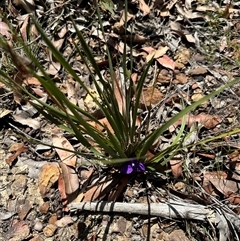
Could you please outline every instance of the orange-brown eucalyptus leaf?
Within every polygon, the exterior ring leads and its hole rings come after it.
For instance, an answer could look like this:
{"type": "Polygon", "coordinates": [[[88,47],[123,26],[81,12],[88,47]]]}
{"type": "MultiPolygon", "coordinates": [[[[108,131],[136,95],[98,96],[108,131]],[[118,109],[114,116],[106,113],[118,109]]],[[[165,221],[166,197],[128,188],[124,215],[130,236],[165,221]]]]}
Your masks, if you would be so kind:
{"type": "Polygon", "coordinates": [[[79,183],[78,176],[74,167],[66,165],[64,162],[60,162],[59,164],[61,168],[63,178],[65,185],[65,191],[67,195],[74,194],[79,188],[79,183]]]}
{"type": "Polygon", "coordinates": [[[76,166],[76,157],[74,154],[74,153],[67,151],[67,150],[74,151],[74,149],[70,142],[64,137],[62,136],[60,137],[56,135],[53,135],[52,140],[54,146],[66,149],[66,150],[64,150],[56,148],[56,151],[61,161],[65,163],[66,165],[74,167],[76,166]]]}

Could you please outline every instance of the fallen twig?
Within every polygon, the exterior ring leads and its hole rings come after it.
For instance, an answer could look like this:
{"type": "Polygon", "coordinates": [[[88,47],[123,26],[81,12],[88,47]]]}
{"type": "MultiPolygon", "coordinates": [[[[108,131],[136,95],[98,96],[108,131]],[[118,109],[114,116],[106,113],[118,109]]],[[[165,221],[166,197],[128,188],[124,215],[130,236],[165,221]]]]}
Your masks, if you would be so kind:
{"type": "Polygon", "coordinates": [[[80,210],[84,210],[100,212],[121,212],[134,214],[145,215],[158,216],[166,218],[178,218],[191,219],[203,221],[209,221],[214,222],[215,218],[215,214],[213,210],[209,209],[202,205],[198,205],[187,203],[172,201],[165,203],[153,203],[149,204],[137,203],[130,203],[110,202],[106,202],[102,201],[100,202],[88,202],[72,203],[68,205],[69,211],[80,210]]]}

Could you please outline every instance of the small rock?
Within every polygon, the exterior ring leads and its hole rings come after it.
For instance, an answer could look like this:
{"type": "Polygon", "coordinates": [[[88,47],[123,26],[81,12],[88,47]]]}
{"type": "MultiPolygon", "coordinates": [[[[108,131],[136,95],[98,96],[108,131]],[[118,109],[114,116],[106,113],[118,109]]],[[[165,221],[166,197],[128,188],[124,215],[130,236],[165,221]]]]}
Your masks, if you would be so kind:
{"type": "Polygon", "coordinates": [[[50,217],[48,222],[50,223],[48,224],[55,224],[58,218],[57,219],[57,214],[52,214],[54,215],[50,215],[52,216],[50,217]]]}
{"type": "Polygon", "coordinates": [[[197,67],[188,71],[188,74],[191,75],[200,75],[205,74],[209,71],[205,68],[200,66],[197,67]]]}
{"type": "Polygon", "coordinates": [[[35,236],[31,239],[28,241],[44,241],[44,238],[38,235],[39,236],[35,236]]]}
{"type": "Polygon", "coordinates": [[[34,228],[35,230],[40,232],[41,230],[42,232],[43,226],[43,225],[41,221],[37,220],[34,226],[34,228]]]}
{"type": "Polygon", "coordinates": [[[44,235],[47,237],[52,237],[54,234],[57,228],[56,226],[52,224],[48,224],[43,230],[44,235]]]}
{"type": "Polygon", "coordinates": [[[50,206],[49,202],[44,202],[39,208],[39,212],[43,213],[41,214],[46,214],[48,211],[50,206]]]}

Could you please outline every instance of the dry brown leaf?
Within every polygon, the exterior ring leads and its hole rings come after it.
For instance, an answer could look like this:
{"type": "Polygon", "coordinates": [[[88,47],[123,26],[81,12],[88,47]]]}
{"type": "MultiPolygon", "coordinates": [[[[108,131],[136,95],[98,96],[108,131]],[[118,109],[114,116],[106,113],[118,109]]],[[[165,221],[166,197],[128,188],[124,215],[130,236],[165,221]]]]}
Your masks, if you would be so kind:
{"type": "Polygon", "coordinates": [[[240,204],[240,194],[238,193],[231,193],[233,194],[229,194],[228,197],[228,201],[232,204],[236,205],[240,204]]]}
{"type": "Polygon", "coordinates": [[[52,41],[53,44],[58,51],[60,50],[63,44],[64,40],[65,39],[58,39],[60,40],[56,40],[52,41]]]}
{"type": "Polygon", "coordinates": [[[184,231],[180,229],[176,229],[178,230],[175,230],[168,235],[168,240],[175,241],[190,241],[188,237],[186,235],[184,231]]]}
{"type": "Polygon", "coordinates": [[[60,37],[61,39],[64,38],[64,37],[68,31],[67,27],[65,26],[63,26],[61,30],[59,31],[61,32],[58,32],[59,39],[60,37]]]}
{"type": "Polygon", "coordinates": [[[173,81],[174,84],[184,84],[188,82],[189,80],[189,78],[183,73],[179,73],[175,75],[175,79],[173,81]]]}
{"type": "MultiPolygon", "coordinates": [[[[78,174],[76,172],[75,168],[69,166],[62,162],[59,163],[59,164],[61,168],[63,178],[65,185],[65,191],[67,195],[76,194],[74,195],[78,194],[76,192],[79,188],[79,183],[78,174]]],[[[70,197],[74,199],[76,196],[72,197],[70,197]]]]}
{"type": "Polygon", "coordinates": [[[158,48],[160,49],[155,50],[155,49],[149,53],[147,57],[146,56],[146,61],[148,62],[153,58],[158,59],[156,58],[162,57],[165,53],[166,55],[166,53],[169,48],[168,46],[162,47],[162,46],[158,48]]]}
{"type": "MultiPolygon", "coordinates": [[[[186,124],[190,127],[195,123],[197,122],[202,124],[205,128],[210,129],[214,128],[215,127],[220,123],[221,123],[221,118],[219,116],[215,116],[202,113],[203,114],[195,115],[197,116],[191,115],[187,115],[186,118],[186,124]]],[[[173,126],[174,127],[178,126],[182,124],[182,118],[175,122],[173,126]]]]}
{"type": "Polygon", "coordinates": [[[226,172],[222,171],[207,171],[204,173],[204,177],[203,182],[204,184],[208,184],[211,178],[212,179],[226,179],[228,175],[227,174],[226,172]]]}
{"type": "Polygon", "coordinates": [[[142,94],[140,98],[140,104],[147,106],[145,107],[150,107],[151,105],[155,105],[159,103],[163,98],[164,96],[158,89],[153,86],[151,87],[144,88],[142,94]]]}
{"type": "Polygon", "coordinates": [[[44,197],[48,192],[53,185],[54,184],[58,181],[60,175],[60,171],[58,166],[56,164],[48,163],[43,165],[39,178],[39,189],[42,196],[44,197]]]}
{"type": "Polygon", "coordinates": [[[182,176],[182,166],[183,162],[180,160],[176,160],[172,159],[171,161],[170,159],[170,164],[173,176],[176,178],[178,178],[181,174],[182,176]]]}
{"type": "Polygon", "coordinates": [[[131,78],[134,84],[136,84],[137,83],[138,73],[132,73],[131,78]]]}
{"type": "Polygon", "coordinates": [[[59,137],[57,135],[53,135],[52,140],[54,146],[62,148],[67,150],[65,150],[63,150],[56,148],[56,151],[61,161],[65,163],[66,165],[74,167],[76,166],[76,157],[74,154],[74,153],[67,151],[68,150],[73,151],[74,151],[74,149],[68,140],[64,137],[63,136],[59,137]]]}
{"type": "Polygon", "coordinates": [[[115,72],[114,77],[114,94],[118,104],[118,108],[120,113],[123,114],[127,113],[126,112],[126,104],[123,92],[123,88],[122,87],[124,83],[122,83],[124,80],[120,78],[122,77],[120,73],[118,73],[118,77],[115,72]]]}
{"type": "MultiPolygon", "coordinates": [[[[116,49],[116,50],[122,54],[124,53],[124,49],[122,44],[121,43],[123,42],[118,43],[120,42],[114,40],[113,38],[109,37],[107,41],[107,44],[111,46],[116,49]]],[[[109,62],[107,59],[108,64],[109,66],[109,62]]]]}
{"type": "Polygon", "coordinates": [[[36,95],[42,98],[47,98],[47,96],[46,91],[45,93],[42,89],[36,88],[31,88],[36,95]]]}
{"type": "Polygon", "coordinates": [[[0,118],[4,118],[2,117],[6,116],[12,112],[11,110],[0,108],[0,118]]]}
{"type": "Polygon", "coordinates": [[[12,36],[11,31],[8,25],[4,22],[0,21],[0,35],[2,35],[6,37],[8,38],[6,39],[10,39],[8,40],[12,39],[12,36]]]}
{"type": "Polygon", "coordinates": [[[149,42],[149,39],[145,37],[138,35],[140,34],[137,34],[133,35],[123,35],[119,36],[122,38],[120,39],[125,39],[126,41],[130,41],[134,43],[137,43],[142,44],[147,42],[148,40],[149,42]]]}
{"type": "Polygon", "coordinates": [[[199,66],[195,68],[188,71],[187,74],[192,75],[203,75],[209,72],[208,71],[206,68],[199,66]]]}
{"type": "Polygon", "coordinates": [[[84,197],[83,202],[87,202],[91,201],[100,200],[104,198],[109,192],[111,189],[113,181],[113,179],[107,179],[106,177],[101,180],[97,181],[98,182],[94,185],[89,189],[88,189],[84,195],[84,197]],[[110,190],[109,188],[110,186],[110,190]]]}
{"type": "Polygon", "coordinates": [[[170,11],[175,4],[178,0],[165,1],[159,0],[155,0],[157,1],[153,1],[151,8],[153,8],[157,7],[157,9],[161,9],[159,11],[159,13],[161,17],[165,17],[170,16],[170,11]]]}
{"type": "Polygon", "coordinates": [[[236,181],[220,179],[214,178],[210,178],[209,181],[216,189],[226,197],[227,197],[231,194],[233,194],[237,193],[239,189],[239,185],[236,181]]]}
{"type": "Polygon", "coordinates": [[[58,62],[56,62],[50,61],[48,67],[49,68],[45,70],[47,74],[54,76],[58,73],[61,68],[61,64],[58,62]]]}
{"type": "Polygon", "coordinates": [[[150,9],[148,5],[146,4],[144,0],[138,0],[139,4],[139,7],[141,11],[142,11],[144,16],[150,13],[150,9]]]}
{"type": "Polygon", "coordinates": [[[193,43],[197,42],[196,41],[196,40],[193,35],[188,33],[189,34],[185,34],[185,38],[186,38],[188,42],[193,43]]]}
{"type": "Polygon", "coordinates": [[[157,59],[158,62],[164,67],[174,70],[175,68],[175,63],[171,58],[166,55],[163,55],[163,57],[157,59]]]}
{"type": "Polygon", "coordinates": [[[17,85],[20,85],[21,86],[24,80],[23,76],[21,72],[17,72],[19,73],[15,74],[13,80],[14,78],[14,80],[17,84],[15,88],[13,91],[13,95],[14,99],[15,102],[20,105],[21,104],[22,96],[22,91],[17,85]]]}
{"type": "Polygon", "coordinates": [[[175,5],[178,12],[182,15],[188,19],[194,19],[199,18],[203,19],[205,17],[206,19],[206,16],[197,12],[193,12],[189,10],[185,10],[181,7],[180,3],[178,3],[175,5]]]}
{"type": "Polygon", "coordinates": [[[150,53],[155,50],[155,49],[149,46],[150,47],[144,47],[141,49],[148,53],[150,53]]]}
{"type": "MultiPolygon", "coordinates": [[[[195,93],[191,96],[191,100],[194,102],[196,102],[200,100],[204,97],[206,96],[204,94],[200,92],[201,93],[195,93]]],[[[206,108],[208,104],[209,101],[206,101],[204,102],[199,106],[204,107],[206,108]]]]}
{"type": "Polygon", "coordinates": [[[66,193],[65,188],[65,182],[63,178],[63,175],[60,173],[58,181],[58,189],[61,197],[63,209],[64,211],[68,211],[67,206],[68,202],[66,193]]]}
{"type": "Polygon", "coordinates": [[[103,118],[99,120],[98,121],[103,124],[101,125],[93,121],[88,121],[88,125],[89,124],[93,126],[97,129],[102,132],[105,128],[109,128],[108,129],[111,133],[115,133],[114,132],[111,126],[106,117],[103,118]]]}
{"type": "MultiPolygon", "coordinates": [[[[175,33],[182,33],[182,27],[180,23],[176,21],[172,22],[174,21],[170,21],[169,24],[171,30],[177,32],[175,33]]],[[[181,35],[183,34],[179,34],[181,35]]]]}
{"type": "Polygon", "coordinates": [[[30,85],[41,86],[41,85],[40,81],[36,78],[32,76],[30,77],[26,77],[28,78],[24,79],[23,83],[26,85],[30,85]]]}
{"type": "Polygon", "coordinates": [[[125,13],[126,15],[126,11],[124,10],[123,9],[121,16],[119,24],[121,26],[123,26],[125,22],[125,18],[126,20],[127,18],[127,22],[132,19],[134,15],[129,12],[129,9],[127,13],[127,17],[126,19],[125,13]]]}
{"type": "Polygon", "coordinates": [[[10,146],[9,151],[9,152],[13,152],[16,151],[21,148],[24,147],[24,143],[22,142],[18,143],[15,143],[10,146]]]}
{"type": "MultiPolygon", "coordinates": [[[[233,150],[235,151],[229,154],[228,155],[229,159],[233,162],[237,162],[239,159],[239,151],[237,150],[233,150]]],[[[239,167],[236,169],[234,169],[240,171],[240,164],[239,167]]],[[[237,164],[239,163],[234,163],[237,164]]]]}
{"type": "Polygon", "coordinates": [[[22,38],[26,43],[28,39],[28,31],[27,29],[29,21],[29,14],[27,14],[26,13],[25,18],[22,25],[20,29],[20,31],[22,38]]]}
{"type": "Polygon", "coordinates": [[[9,165],[22,153],[27,151],[28,149],[28,148],[24,146],[20,146],[16,151],[15,153],[10,156],[6,159],[6,163],[9,165]]]}
{"type": "Polygon", "coordinates": [[[216,155],[214,154],[202,153],[198,153],[198,155],[208,158],[214,160],[216,157],[216,155]]]}

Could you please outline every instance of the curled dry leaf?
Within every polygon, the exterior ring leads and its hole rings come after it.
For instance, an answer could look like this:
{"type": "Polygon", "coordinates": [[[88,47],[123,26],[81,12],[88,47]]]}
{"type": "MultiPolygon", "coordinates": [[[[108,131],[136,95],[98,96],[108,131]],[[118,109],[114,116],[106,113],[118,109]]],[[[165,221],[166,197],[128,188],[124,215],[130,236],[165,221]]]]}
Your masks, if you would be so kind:
{"type": "Polygon", "coordinates": [[[226,197],[229,197],[230,195],[238,193],[240,185],[235,181],[223,179],[215,178],[208,179],[214,187],[221,193],[226,197]]]}
{"type": "Polygon", "coordinates": [[[76,156],[71,152],[70,152],[66,150],[74,151],[74,149],[68,140],[64,137],[63,136],[59,137],[57,135],[53,135],[52,140],[54,146],[59,147],[65,149],[65,150],[60,149],[56,148],[56,151],[61,161],[65,163],[66,165],[74,167],[76,166],[76,156]]]}
{"type": "Polygon", "coordinates": [[[67,195],[66,196],[65,185],[65,181],[64,181],[62,173],[60,173],[58,181],[58,190],[59,190],[62,202],[64,212],[65,211],[67,211],[66,205],[68,204],[67,195]]]}
{"type": "Polygon", "coordinates": [[[29,116],[27,116],[27,112],[23,111],[22,111],[18,113],[13,115],[14,120],[19,123],[23,125],[29,126],[30,127],[34,129],[35,130],[39,129],[40,127],[40,121],[39,121],[35,119],[29,118],[29,116]]]}
{"type": "MultiPolygon", "coordinates": [[[[146,58],[147,63],[148,62],[153,58],[156,58],[154,59],[161,57],[165,54],[166,54],[166,53],[169,48],[169,47],[166,46],[164,47],[161,46],[160,48],[156,50],[154,49],[152,49],[149,53],[146,58]]],[[[144,47],[143,49],[145,49],[144,47]]],[[[146,49],[148,49],[147,47],[146,49]]]]}
{"type": "Polygon", "coordinates": [[[173,176],[176,178],[178,178],[182,173],[182,166],[183,162],[180,160],[176,160],[172,159],[171,161],[170,159],[170,164],[173,176]]]}
{"type": "Polygon", "coordinates": [[[123,26],[125,22],[125,18],[127,21],[127,22],[131,19],[132,19],[134,15],[129,12],[128,10],[127,15],[126,17],[126,12],[127,11],[123,10],[121,16],[121,18],[119,24],[121,26],[123,26]]]}
{"type": "Polygon", "coordinates": [[[102,132],[105,128],[108,128],[111,133],[115,132],[113,131],[112,127],[106,117],[103,118],[98,121],[103,125],[101,125],[93,121],[88,121],[88,125],[89,124],[93,126],[97,129],[102,132]]]}
{"type": "Polygon", "coordinates": [[[157,59],[157,61],[164,67],[174,70],[175,68],[175,63],[171,58],[166,55],[162,55],[164,56],[157,59]]]}
{"type": "MultiPolygon", "coordinates": [[[[205,128],[210,129],[214,128],[215,127],[220,123],[221,123],[221,118],[218,116],[214,116],[207,114],[201,113],[203,114],[195,115],[197,116],[191,115],[187,115],[186,118],[186,124],[190,127],[195,123],[199,123],[203,125],[205,128]]],[[[178,126],[182,124],[182,118],[175,122],[174,124],[170,129],[174,128],[174,129],[178,126]]]]}
{"type": "Polygon", "coordinates": [[[67,195],[73,194],[77,191],[79,187],[79,183],[78,176],[76,172],[75,168],[71,167],[72,166],[67,166],[66,164],[62,162],[60,165],[62,172],[63,177],[65,185],[65,191],[67,195]]]}
{"type": "Polygon", "coordinates": [[[27,151],[28,149],[28,148],[24,146],[20,146],[16,151],[15,153],[10,156],[6,159],[6,163],[10,165],[20,154],[27,151]]]}
{"type": "Polygon", "coordinates": [[[24,79],[23,83],[26,85],[30,85],[41,86],[41,85],[40,81],[36,78],[32,76],[30,77],[26,77],[28,78],[24,79]]]}
{"type": "Polygon", "coordinates": [[[192,19],[201,18],[201,19],[205,17],[204,15],[197,12],[193,12],[189,10],[185,10],[181,7],[180,3],[178,3],[175,5],[177,10],[182,16],[186,17],[186,19],[192,19]]]}
{"type": "Polygon", "coordinates": [[[39,178],[39,189],[42,196],[44,197],[48,192],[53,185],[54,184],[56,183],[59,178],[60,172],[59,168],[56,164],[48,163],[43,165],[39,178]]]}
{"type": "Polygon", "coordinates": [[[4,36],[8,39],[11,39],[12,37],[11,31],[8,25],[4,22],[0,21],[0,34],[4,36]]]}
{"type": "Polygon", "coordinates": [[[139,7],[141,11],[142,11],[144,16],[150,13],[150,9],[148,5],[146,4],[144,0],[138,0],[139,4],[139,7]]]}
{"type": "Polygon", "coordinates": [[[26,41],[27,41],[28,35],[27,29],[29,21],[29,14],[27,14],[26,13],[25,18],[20,29],[20,32],[23,40],[26,41]]]}

